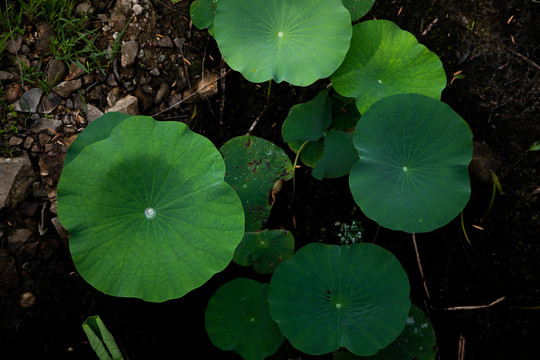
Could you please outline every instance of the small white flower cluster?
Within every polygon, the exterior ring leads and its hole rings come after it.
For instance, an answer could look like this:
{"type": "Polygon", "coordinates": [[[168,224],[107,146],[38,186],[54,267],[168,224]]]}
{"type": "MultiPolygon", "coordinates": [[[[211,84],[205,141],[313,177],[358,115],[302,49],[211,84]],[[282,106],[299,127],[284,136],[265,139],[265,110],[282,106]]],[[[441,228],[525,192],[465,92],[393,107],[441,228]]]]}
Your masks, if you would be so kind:
{"type": "Polygon", "coordinates": [[[361,242],[362,236],[362,231],[364,230],[360,222],[361,221],[352,220],[350,224],[337,222],[335,224],[336,226],[340,226],[340,232],[338,233],[338,237],[342,245],[348,245],[356,243],[361,242]]]}

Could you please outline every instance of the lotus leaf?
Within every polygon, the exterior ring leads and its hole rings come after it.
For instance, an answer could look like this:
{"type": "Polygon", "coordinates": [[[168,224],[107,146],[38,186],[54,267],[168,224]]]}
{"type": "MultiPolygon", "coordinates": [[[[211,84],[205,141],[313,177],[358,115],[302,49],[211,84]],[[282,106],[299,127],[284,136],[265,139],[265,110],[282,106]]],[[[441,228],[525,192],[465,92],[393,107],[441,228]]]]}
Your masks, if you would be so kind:
{"type": "Polygon", "coordinates": [[[348,246],[328,245],[313,243],[302,248],[290,259],[280,264],[273,274],[268,293],[271,315],[278,324],[281,331],[294,347],[308,354],[316,355],[331,352],[343,347],[355,354],[366,356],[372,355],[392,342],[404,328],[410,304],[408,278],[398,260],[389,252],[373,244],[363,243],[348,246]]]}
{"type": "Polygon", "coordinates": [[[351,46],[344,61],[331,77],[332,83],[336,91],[343,96],[356,98],[357,107],[362,115],[375,102],[387,96],[402,93],[417,93],[439,99],[442,91],[446,85],[446,76],[441,61],[435,54],[419,43],[411,33],[400,29],[397,25],[390,21],[384,20],[371,20],[354,25],[351,46]]]}
{"type": "MultiPolygon", "coordinates": [[[[203,284],[214,274],[224,269],[232,258],[236,247],[243,237],[244,217],[241,202],[232,188],[224,181],[225,165],[218,151],[209,140],[191,131],[185,124],[176,122],[158,122],[149,117],[137,116],[123,120],[102,140],[87,145],[63,170],[58,187],[58,217],[70,233],[70,250],[75,265],[82,277],[97,289],[111,295],[125,297],[136,297],[149,301],[159,302],[180,297],[203,284]]],[[[84,140],[85,130],[75,142],[84,140]]]]}
{"type": "Polygon", "coordinates": [[[472,158],[472,133],[464,120],[447,105],[435,99],[420,94],[399,94],[382,99],[376,103],[361,117],[353,134],[353,141],[360,159],[350,172],[349,181],[351,191],[356,202],[367,216],[386,228],[411,232],[427,232],[445,225],[458,215],[467,204],[470,194],[468,166],[472,158]]]}
{"type": "Polygon", "coordinates": [[[351,35],[351,19],[349,13],[340,0],[252,0],[248,1],[230,0],[220,0],[214,20],[214,35],[224,59],[231,68],[242,73],[251,82],[264,82],[272,79],[277,82],[286,81],[294,85],[307,86],[319,79],[330,76],[341,64],[349,47],[351,35]]]}
{"type": "Polygon", "coordinates": [[[254,266],[254,270],[258,273],[267,274],[272,273],[281,262],[286,260],[293,255],[295,243],[292,234],[286,230],[265,230],[258,232],[253,232],[245,233],[242,241],[237,248],[234,255],[233,260],[236,263],[243,266],[254,266]]]}
{"type": "Polygon", "coordinates": [[[214,345],[223,350],[234,350],[247,360],[261,360],[277,351],[283,341],[283,337],[277,325],[269,315],[267,294],[268,290],[268,284],[262,284],[254,280],[243,278],[238,278],[225,284],[216,291],[210,300],[205,314],[205,326],[211,341],[214,345]]]}
{"type": "Polygon", "coordinates": [[[274,199],[272,197],[273,185],[279,180],[288,180],[292,178],[292,163],[283,150],[267,140],[253,136],[245,135],[230,139],[220,149],[225,161],[227,171],[224,180],[235,189],[243,204],[246,220],[246,231],[253,231],[260,230],[270,213],[274,199]]]}

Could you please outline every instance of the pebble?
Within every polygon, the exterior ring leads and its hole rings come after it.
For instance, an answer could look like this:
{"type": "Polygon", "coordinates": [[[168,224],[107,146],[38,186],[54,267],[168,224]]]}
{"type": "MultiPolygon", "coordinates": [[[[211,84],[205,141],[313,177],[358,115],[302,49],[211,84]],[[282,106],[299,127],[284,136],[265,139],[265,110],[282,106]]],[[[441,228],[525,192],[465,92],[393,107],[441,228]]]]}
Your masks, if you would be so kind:
{"type": "Polygon", "coordinates": [[[15,83],[13,84],[7,85],[5,88],[6,92],[5,96],[8,103],[12,103],[19,99],[23,93],[22,87],[19,83],[15,83]]]}
{"type": "Polygon", "coordinates": [[[62,121],[54,119],[44,118],[39,119],[38,117],[39,120],[35,121],[35,123],[30,127],[30,131],[34,133],[48,132],[50,128],[51,129],[55,131],[59,131],[62,126],[62,121]]]}
{"type": "Polygon", "coordinates": [[[155,68],[151,70],[150,73],[151,75],[155,76],[159,76],[160,74],[159,70],[157,69],[159,68],[155,68]]]}
{"type": "Polygon", "coordinates": [[[56,59],[52,59],[49,63],[47,67],[46,73],[46,77],[49,84],[55,86],[61,82],[65,77],[67,72],[67,68],[63,61],[56,59]]]}
{"type": "Polygon", "coordinates": [[[102,116],[104,113],[92,104],[87,104],[85,114],[86,112],[86,119],[88,123],[89,123],[102,116]]]}
{"type": "Polygon", "coordinates": [[[39,103],[43,92],[40,88],[32,88],[24,93],[15,106],[15,110],[18,111],[35,113],[37,109],[39,103]]]}
{"type": "Polygon", "coordinates": [[[66,104],[65,105],[67,109],[72,110],[73,110],[73,100],[72,102],[71,98],[69,98],[66,100],[66,104]]]}
{"type": "Polygon", "coordinates": [[[160,47],[172,47],[173,45],[173,43],[169,36],[165,36],[160,38],[157,40],[157,45],[160,47]]]}
{"type": "Polygon", "coordinates": [[[23,141],[22,139],[16,136],[11,136],[13,137],[10,137],[8,142],[8,146],[17,146],[24,142],[23,141]]]}
{"type": "Polygon", "coordinates": [[[5,49],[10,53],[16,55],[17,53],[21,48],[23,38],[20,34],[16,34],[15,39],[10,38],[6,41],[5,45],[5,49]]]}
{"type": "Polygon", "coordinates": [[[143,10],[142,6],[138,4],[135,4],[132,9],[135,16],[137,16],[141,14],[143,10]]]}
{"type": "Polygon", "coordinates": [[[21,296],[19,302],[20,306],[24,308],[28,308],[33,307],[36,303],[36,298],[34,294],[30,292],[24,292],[21,296]]]}
{"type": "Polygon", "coordinates": [[[10,80],[14,78],[15,76],[11,73],[7,71],[0,71],[0,81],[10,80]]]}
{"type": "Polygon", "coordinates": [[[82,81],[81,79],[77,79],[75,80],[63,81],[53,88],[52,91],[63,97],[67,97],[76,90],[79,89],[82,85],[82,81]]]}
{"type": "Polygon", "coordinates": [[[106,82],[107,85],[111,87],[115,87],[118,86],[118,82],[117,82],[115,77],[113,73],[112,73],[108,75],[106,82]]]}
{"type": "Polygon", "coordinates": [[[35,45],[38,52],[43,55],[49,55],[53,52],[51,48],[53,39],[56,37],[54,31],[51,26],[47,23],[43,21],[37,21],[36,26],[37,33],[37,37],[35,45]]]}
{"type": "Polygon", "coordinates": [[[26,149],[30,149],[33,144],[34,144],[35,140],[32,136],[28,136],[25,140],[23,144],[23,147],[26,149]]]}
{"type": "Polygon", "coordinates": [[[139,115],[138,102],[137,98],[131,95],[127,95],[127,96],[119,100],[115,103],[113,107],[110,108],[106,111],[112,111],[119,112],[131,115],[139,115]]]}
{"type": "Polygon", "coordinates": [[[122,46],[121,53],[121,65],[124,67],[128,66],[133,64],[138,53],[139,47],[139,45],[137,41],[128,41],[122,46]]]}
{"type": "Polygon", "coordinates": [[[167,83],[163,82],[164,83],[161,83],[160,87],[157,92],[156,95],[154,102],[155,104],[159,104],[167,94],[169,90],[169,86],[167,83]]]}
{"type": "Polygon", "coordinates": [[[48,97],[43,97],[43,98],[40,105],[39,106],[37,111],[40,113],[48,114],[55,110],[56,108],[60,103],[62,99],[61,97],[53,93],[52,93],[47,96],[48,97]]]}
{"type": "Polygon", "coordinates": [[[52,137],[51,136],[47,134],[42,133],[38,135],[39,142],[41,146],[43,146],[51,141],[52,137]]]}

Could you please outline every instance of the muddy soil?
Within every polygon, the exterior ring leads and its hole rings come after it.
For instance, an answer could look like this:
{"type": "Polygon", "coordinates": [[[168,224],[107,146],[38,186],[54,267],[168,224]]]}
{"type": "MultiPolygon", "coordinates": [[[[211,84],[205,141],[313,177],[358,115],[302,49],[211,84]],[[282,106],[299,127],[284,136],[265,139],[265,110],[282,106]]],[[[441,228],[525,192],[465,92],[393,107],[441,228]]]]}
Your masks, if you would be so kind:
{"type": "MultiPolygon", "coordinates": [[[[439,359],[538,359],[540,330],[540,155],[527,149],[540,138],[540,32],[538,26],[540,3],[530,0],[502,1],[487,0],[425,1],[395,0],[377,2],[365,19],[388,19],[414,34],[420,42],[440,56],[448,77],[448,85],[441,98],[468,122],[476,140],[475,157],[481,165],[472,171],[473,195],[464,212],[463,222],[469,241],[465,238],[459,218],[437,231],[416,236],[419,257],[415,252],[411,235],[384,229],[361,214],[349,192],[346,178],[318,181],[313,179],[308,168],[298,168],[294,205],[295,225],[287,209],[291,194],[291,184],[286,184],[279,195],[269,222],[272,228],[283,227],[292,231],[298,247],[314,241],[337,243],[338,222],[345,223],[358,219],[364,228],[363,240],[376,243],[393,252],[402,263],[410,278],[412,301],[428,313],[435,329],[439,359]],[[486,216],[494,184],[488,170],[494,171],[503,190],[486,216]],[[418,260],[422,266],[426,287],[419,272],[418,260]]],[[[98,313],[130,359],[171,358],[239,359],[237,355],[216,349],[210,342],[204,328],[204,314],[209,298],[220,285],[240,275],[267,282],[269,278],[232,264],[200,288],[179,299],[157,304],[108,296],[96,291],[76,273],[65,241],[61,238],[51,220],[55,216],[47,199],[34,193],[16,208],[0,212],[0,250],[8,270],[2,275],[0,293],[0,353],[3,359],[49,358],[62,359],[96,359],[80,325],[87,317],[98,313]],[[36,229],[40,225],[49,230],[42,235],[35,231],[26,245],[16,251],[10,249],[7,236],[22,228],[36,229]],[[21,296],[30,291],[35,297],[35,304],[21,306],[21,296]]],[[[123,35],[144,42],[157,41],[156,33],[180,40],[180,46],[153,46],[131,67],[116,66],[121,82],[135,85],[121,87],[122,95],[131,94],[139,98],[139,113],[160,119],[186,122],[193,130],[208,137],[219,147],[228,139],[246,133],[257,118],[252,134],[270,140],[286,149],[280,136],[281,125],[292,105],[311,99],[329,80],[322,80],[307,88],[274,83],[270,103],[266,103],[267,84],[251,84],[231,70],[217,86],[217,93],[168,110],[174,95],[193,87],[205,72],[221,75],[230,69],[222,61],[214,40],[205,32],[192,27],[189,21],[189,0],[174,4],[165,0],[151,1],[151,15],[139,28],[123,35]],[[155,104],[140,93],[139,78],[150,78],[148,84],[155,92],[165,81],[171,89],[163,102],[155,104]]],[[[88,102],[104,111],[112,87],[104,85],[104,81],[81,89],[88,102]]],[[[276,359],[309,358],[289,346],[279,351],[276,359]]],[[[113,43],[112,33],[119,28],[99,34],[98,44],[104,49],[113,43]]],[[[94,6],[104,13],[110,12],[115,3],[94,1],[94,6]]],[[[50,178],[40,177],[41,187],[51,186],[50,178]]],[[[42,148],[31,159],[36,170],[42,148]]],[[[56,132],[67,138],[71,131],[62,128],[56,132]]],[[[21,136],[32,136],[21,128],[21,136]]],[[[95,21],[90,26],[102,27],[95,21]]]]}

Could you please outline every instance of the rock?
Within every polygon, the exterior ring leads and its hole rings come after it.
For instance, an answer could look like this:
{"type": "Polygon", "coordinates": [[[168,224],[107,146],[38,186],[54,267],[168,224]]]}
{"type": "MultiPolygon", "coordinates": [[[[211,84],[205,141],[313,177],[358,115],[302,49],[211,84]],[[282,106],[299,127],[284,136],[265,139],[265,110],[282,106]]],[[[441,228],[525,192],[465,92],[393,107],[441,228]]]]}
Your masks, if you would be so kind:
{"type": "Polygon", "coordinates": [[[87,72],[87,68],[83,65],[86,63],[86,58],[78,58],[78,62],[75,62],[71,64],[70,63],[69,72],[65,79],[66,81],[73,80],[78,78],[83,74],[87,72]]]}
{"type": "Polygon", "coordinates": [[[84,104],[83,100],[79,94],[77,93],[78,94],[74,94],[72,98],[73,100],[73,110],[83,110],[84,108],[84,104]]]}
{"type": "Polygon", "coordinates": [[[91,74],[84,74],[82,77],[83,86],[87,86],[94,82],[95,81],[95,77],[91,74]]]}
{"type": "Polygon", "coordinates": [[[63,80],[66,75],[67,69],[63,61],[56,59],[52,59],[49,63],[46,70],[46,76],[48,83],[54,86],[58,85],[63,80]]]}
{"type": "Polygon", "coordinates": [[[177,93],[173,91],[174,92],[171,92],[169,100],[169,106],[173,107],[176,109],[180,108],[180,103],[183,98],[182,94],[181,93],[177,93]]]}
{"type": "Polygon", "coordinates": [[[114,74],[112,73],[108,75],[106,82],[107,86],[113,87],[117,87],[118,85],[118,83],[116,79],[114,74]]]}
{"type": "Polygon", "coordinates": [[[37,21],[36,25],[37,35],[36,44],[35,42],[36,50],[42,55],[50,55],[52,52],[52,42],[55,37],[54,31],[50,25],[43,21],[37,21]]]}
{"type": "Polygon", "coordinates": [[[139,113],[138,105],[138,101],[136,97],[131,95],[127,95],[127,96],[119,100],[115,103],[113,107],[109,108],[106,112],[118,112],[131,115],[138,115],[139,113]]]}
{"type": "Polygon", "coordinates": [[[32,136],[28,136],[25,140],[23,146],[26,149],[30,149],[34,143],[35,141],[35,140],[32,136]]]}
{"type": "Polygon", "coordinates": [[[169,86],[167,83],[163,82],[164,83],[161,83],[160,87],[157,92],[155,97],[154,102],[156,105],[162,102],[163,98],[168,94],[169,90],[169,86]]]}
{"type": "Polygon", "coordinates": [[[23,141],[22,139],[16,136],[11,136],[8,142],[8,146],[16,146],[20,145],[23,141]]]}
{"type": "Polygon", "coordinates": [[[15,83],[6,86],[6,99],[8,103],[12,103],[19,99],[23,93],[22,87],[19,83],[15,83]]]}
{"type": "Polygon", "coordinates": [[[52,93],[47,96],[48,97],[43,97],[41,103],[38,108],[37,111],[38,113],[47,114],[51,113],[60,103],[62,99],[61,97],[56,94],[52,93]]]}
{"type": "Polygon", "coordinates": [[[4,81],[13,79],[16,76],[11,73],[7,71],[0,71],[0,81],[4,81]]]}
{"type": "Polygon", "coordinates": [[[8,251],[0,248],[0,289],[4,289],[16,287],[18,284],[19,280],[14,258],[10,256],[8,251]]]}
{"type": "Polygon", "coordinates": [[[81,16],[83,16],[91,12],[91,5],[90,1],[86,0],[85,0],[78,5],[75,10],[75,13],[81,16]]]}
{"type": "Polygon", "coordinates": [[[186,41],[186,39],[184,38],[175,38],[173,41],[175,46],[180,49],[182,49],[186,41]]]}
{"type": "Polygon", "coordinates": [[[42,133],[38,135],[38,139],[41,146],[45,146],[45,144],[47,144],[51,141],[52,137],[50,135],[43,133],[42,133]]]}
{"type": "Polygon", "coordinates": [[[57,131],[61,128],[63,124],[61,120],[52,119],[46,118],[42,118],[35,121],[30,128],[30,130],[34,133],[47,132],[47,134],[50,130],[57,131]]]}
{"type": "Polygon", "coordinates": [[[120,98],[121,92],[121,90],[118,86],[110,91],[109,91],[106,98],[107,105],[109,108],[114,106],[114,105],[118,100],[120,98]]]}
{"type": "Polygon", "coordinates": [[[86,117],[87,122],[89,123],[102,116],[104,113],[96,107],[90,104],[87,104],[85,109],[86,117]]]}
{"type": "Polygon", "coordinates": [[[2,175],[0,178],[0,210],[4,208],[15,208],[20,202],[24,200],[27,195],[30,191],[30,187],[37,177],[34,171],[29,157],[25,150],[23,151],[21,156],[14,158],[0,158],[0,168],[2,175]]]}
{"type": "Polygon", "coordinates": [[[19,305],[23,308],[28,308],[33,307],[36,303],[36,298],[34,294],[30,292],[24,292],[21,296],[19,300],[19,305]]]}
{"type": "Polygon", "coordinates": [[[121,53],[121,63],[122,67],[125,67],[133,64],[138,53],[138,49],[139,47],[137,42],[135,41],[128,41],[122,46],[121,53]]]}
{"type": "Polygon", "coordinates": [[[172,47],[173,45],[173,43],[170,37],[169,36],[165,36],[160,38],[157,40],[157,45],[160,47],[172,47]]]}
{"type": "Polygon", "coordinates": [[[151,75],[155,76],[159,76],[160,74],[159,69],[157,68],[153,68],[150,72],[151,75]]]}
{"type": "Polygon", "coordinates": [[[15,39],[10,38],[6,41],[5,45],[5,49],[10,53],[16,55],[20,49],[22,44],[23,39],[21,35],[20,34],[16,34],[15,39]]]}
{"type": "Polygon", "coordinates": [[[64,81],[59,84],[52,89],[54,92],[63,97],[68,97],[73,92],[78,89],[82,86],[82,80],[80,79],[75,79],[77,80],[64,81]]]}
{"type": "Polygon", "coordinates": [[[137,4],[135,4],[132,9],[135,16],[137,16],[141,14],[143,10],[143,7],[141,5],[137,4]]]}
{"type": "Polygon", "coordinates": [[[207,73],[203,75],[203,76],[196,84],[193,89],[189,89],[184,92],[183,97],[187,103],[191,102],[195,99],[193,95],[204,98],[205,97],[209,98],[217,94],[218,90],[218,76],[213,73],[207,73]]]}
{"type": "Polygon", "coordinates": [[[23,244],[27,242],[33,234],[34,233],[30,230],[25,228],[15,230],[11,235],[8,236],[8,247],[11,252],[15,252],[21,248],[23,244]]]}
{"type": "Polygon", "coordinates": [[[16,102],[14,106],[16,111],[28,112],[35,113],[37,109],[39,103],[43,92],[40,88],[32,88],[24,93],[22,97],[16,102]]]}

